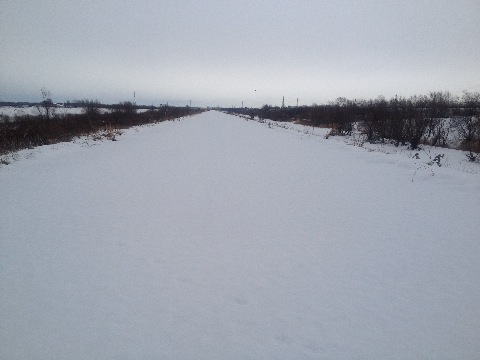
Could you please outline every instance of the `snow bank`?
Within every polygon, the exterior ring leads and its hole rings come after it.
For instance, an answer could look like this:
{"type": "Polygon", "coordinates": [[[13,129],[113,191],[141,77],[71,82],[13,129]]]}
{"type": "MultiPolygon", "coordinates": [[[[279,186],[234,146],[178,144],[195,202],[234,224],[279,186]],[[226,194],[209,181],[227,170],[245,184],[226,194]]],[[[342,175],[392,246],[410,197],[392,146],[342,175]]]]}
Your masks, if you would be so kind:
{"type": "Polygon", "coordinates": [[[480,176],[450,167],[419,168],[420,161],[401,154],[384,154],[290,129],[283,129],[210,111],[191,118],[129,130],[116,142],[64,144],[21,151],[22,160],[0,168],[0,358],[11,359],[154,359],[220,359],[273,358],[279,359],[474,358],[480,353],[480,245],[480,176]]]}

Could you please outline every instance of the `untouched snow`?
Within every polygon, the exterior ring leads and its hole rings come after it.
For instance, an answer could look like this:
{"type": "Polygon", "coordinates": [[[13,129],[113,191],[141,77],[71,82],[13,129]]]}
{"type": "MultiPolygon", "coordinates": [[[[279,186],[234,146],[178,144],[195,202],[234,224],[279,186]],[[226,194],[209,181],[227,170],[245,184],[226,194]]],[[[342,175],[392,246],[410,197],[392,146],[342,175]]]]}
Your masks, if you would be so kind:
{"type": "MultiPolygon", "coordinates": [[[[14,121],[13,117],[15,116],[34,115],[38,115],[43,113],[43,109],[38,106],[20,107],[14,107],[7,106],[3,107],[0,107],[0,116],[9,116],[11,117],[10,121],[14,121]]],[[[51,109],[54,113],[58,115],[73,114],[82,114],[82,108],[52,107],[51,109]]]]}
{"type": "Polygon", "coordinates": [[[480,353],[480,177],[477,164],[464,164],[468,172],[453,166],[432,166],[401,153],[388,155],[317,136],[212,112],[184,119],[129,130],[116,141],[62,144],[21,151],[21,160],[0,168],[0,359],[464,359],[476,359],[480,353]]]}
{"type": "MultiPolygon", "coordinates": [[[[34,116],[38,115],[43,114],[43,110],[40,106],[18,107],[4,106],[0,108],[0,122],[3,122],[2,116],[8,116],[10,117],[9,121],[14,121],[14,116],[34,115],[34,116]]],[[[52,107],[51,110],[54,114],[62,116],[68,114],[80,114],[83,112],[83,108],[79,107],[52,107]]],[[[99,108],[100,112],[105,113],[110,112],[110,109],[106,108],[99,108]]],[[[148,111],[148,109],[138,109],[137,112],[140,113],[148,111]]]]}

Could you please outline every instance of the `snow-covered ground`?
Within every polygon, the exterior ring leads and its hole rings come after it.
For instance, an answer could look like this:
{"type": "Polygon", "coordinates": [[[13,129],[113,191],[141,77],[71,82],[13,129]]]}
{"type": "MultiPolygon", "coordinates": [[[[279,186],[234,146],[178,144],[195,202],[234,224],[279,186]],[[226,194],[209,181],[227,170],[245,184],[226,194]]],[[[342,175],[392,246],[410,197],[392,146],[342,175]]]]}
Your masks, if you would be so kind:
{"type": "Polygon", "coordinates": [[[443,166],[431,165],[427,155],[412,156],[405,150],[385,147],[351,146],[339,138],[324,139],[326,130],[263,124],[216,112],[207,112],[193,117],[128,130],[115,142],[85,140],[21,151],[10,165],[0,166],[0,359],[470,359],[478,358],[480,349],[480,165],[468,163],[463,153],[444,149],[443,166]]]}
{"type": "MultiPolygon", "coordinates": [[[[34,115],[38,115],[42,113],[42,109],[36,106],[22,107],[15,107],[5,106],[0,108],[0,116],[8,116],[12,118],[15,116],[34,115]]],[[[82,112],[82,108],[75,108],[57,107],[51,108],[55,113],[60,115],[65,114],[79,114],[82,112]]]]}
{"type": "MultiPolygon", "coordinates": [[[[6,116],[10,116],[10,121],[13,121],[15,116],[34,115],[38,115],[43,113],[43,110],[37,106],[22,107],[4,106],[0,108],[0,122],[2,121],[2,117],[6,116]]],[[[54,107],[51,109],[54,113],[58,115],[73,114],[81,114],[83,110],[81,107],[54,107]]],[[[105,108],[99,108],[102,113],[110,112],[110,110],[105,108]]],[[[148,111],[148,109],[137,109],[139,113],[143,112],[148,111]]]]}

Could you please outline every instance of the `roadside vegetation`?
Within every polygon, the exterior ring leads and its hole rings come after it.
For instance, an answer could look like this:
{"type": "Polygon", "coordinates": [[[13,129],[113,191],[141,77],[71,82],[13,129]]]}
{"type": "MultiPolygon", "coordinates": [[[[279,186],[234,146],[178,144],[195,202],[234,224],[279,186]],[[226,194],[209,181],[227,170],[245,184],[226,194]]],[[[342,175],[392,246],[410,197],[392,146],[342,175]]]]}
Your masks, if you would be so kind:
{"type": "Polygon", "coordinates": [[[397,146],[402,145],[408,145],[411,149],[415,149],[421,144],[443,147],[453,147],[468,151],[470,161],[480,161],[480,93],[464,92],[463,97],[456,97],[447,92],[432,92],[428,95],[414,96],[409,98],[397,97],[388,100],[381,96],[373,100],[352,100],[341,98],[327,104],[295,107],[276,107],[265,105],[259,109],[236,108],[224,110],[252,118],[267,119],[275,121],[296,121],[308,126],[319,127],[328,127],[332,129],[329,135],[350,135],[354,130],[363,135],[365,141],[373,143],[393,143],[397,146]]]}
{"type": "Polygon", "coordinates": [[[97,100],[84,100],[75,105],[82,107],[81,114],[57,113],[55,105],[47,98],[48,94],[44,94],[42,89],[43,102],[38,105],[38,111],[36,115],[17,115],[13,117],[4,116],[0,125],[0,155],[9,154],[27,148],[70,141],[76,137],[85,136],[91,136],[95,138],[107,138],[111,140],[116,140],[116,136],[120,135],[123,129],[136,126],[164,121],[199,113],[201,109],[186,107],[174,107],[170,106],[152,107],[146,111],[138,111],[139,107],[128,101],[109,106],[106,110],[97,100]]]}

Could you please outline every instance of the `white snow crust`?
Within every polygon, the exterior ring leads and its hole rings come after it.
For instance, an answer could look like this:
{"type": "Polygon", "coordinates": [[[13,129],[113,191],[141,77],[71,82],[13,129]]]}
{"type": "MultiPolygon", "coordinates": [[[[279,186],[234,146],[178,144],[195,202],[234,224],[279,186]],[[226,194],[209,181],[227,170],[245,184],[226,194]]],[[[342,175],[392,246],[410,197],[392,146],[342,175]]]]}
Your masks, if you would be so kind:
{"type": "Polygon", "coordinates": [[[480,353],[480,177],[477,164],[462,163],[463,153],[443,149],[445,166],[428,165],[429,158],[420,154],[420,161],[403,152],[375,151],[322,137],[326,130],[302,131],[250,121],[217,112],[207,112],[193,117],[128,130],[115,142],[80,141],[21,151],[19,160],[0,168],[0,359],[475,359],[480,353]]]}

